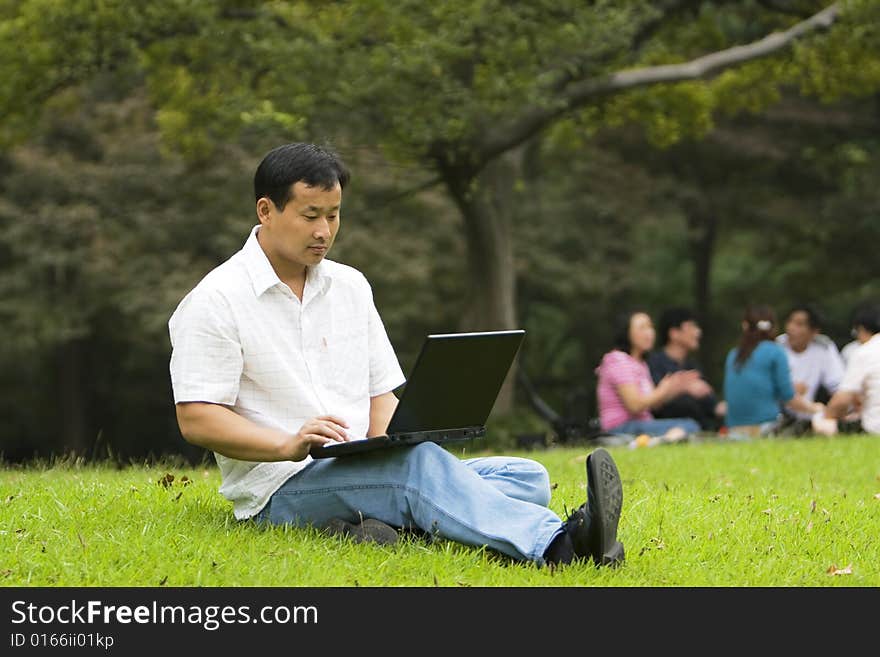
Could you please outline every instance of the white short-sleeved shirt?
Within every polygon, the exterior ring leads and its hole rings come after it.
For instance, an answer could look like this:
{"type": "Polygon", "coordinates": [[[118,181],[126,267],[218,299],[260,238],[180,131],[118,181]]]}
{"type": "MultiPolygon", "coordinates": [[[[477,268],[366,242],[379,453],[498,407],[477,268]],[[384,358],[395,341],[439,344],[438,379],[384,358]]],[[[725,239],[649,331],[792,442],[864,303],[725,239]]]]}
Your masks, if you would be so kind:
{"type": "Polygon", "coordinates": [[[860,346],[850,359],[839,389],[845,391],[858,393],[862,398],[861,421],[862,426],[866,432],[880,434],[880,334],[875,334],[872,338],[860,346]]]}
{"type": "MultiPolygon", "coordinates": [[[[256,238],[260,226],[255,226],[242,249],[208,274],[184,297],[168,322],[172,348],[170,370],[175,403],[194,401],[223,404],[247,419],[264,426],[296,432],[307,419],[331,413],[348,422],[351,437],[365,437],[369,424],[370,398],[393,390],[406,381],[375,305],[368,280],[356,269],[327,259],[308,270],[302,301],[279,279],[256,238]]],[[[235,518],[244,519],[259,512],[274,492],[289,478],[306,466],[310,460],[259,463],[233,459],[214,453],[222,474],[221,494],[233,502],[235,518]]]]}
{"type": "MultiPolygon", "coordinates": [[[[810,343],[803,352],[795,352],[788,344],[787,335],[783,333],[777,337],[777,342],[781,344],[785,349],[789,365],[793,385],[802,384],[806,386],[805,398],[814,402],[820,384],[833,394],[838,388],[844,373],[844,365],[843,360],[835,344],[826,336],[820,335],[810,343]]],[[[810,414],[797,412],[798,417],[806,419],[811,418],[810,414]]]]}
{"type": "Polygon", "coordinates": [[[862,344],[857,340],[852,340],[852,341],[843,346],[840,351],[845,367],[848,364],[852,357],[857,351],[862,344]]]}

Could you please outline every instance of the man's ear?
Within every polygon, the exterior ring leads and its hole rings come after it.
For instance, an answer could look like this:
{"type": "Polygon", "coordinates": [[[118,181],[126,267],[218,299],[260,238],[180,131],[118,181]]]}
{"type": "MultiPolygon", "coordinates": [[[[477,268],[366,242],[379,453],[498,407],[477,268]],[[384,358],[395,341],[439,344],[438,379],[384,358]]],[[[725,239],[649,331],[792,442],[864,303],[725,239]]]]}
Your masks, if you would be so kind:
{"type": "Polygon", "coordinates": [[[269,198],[264,196],[257,200],[256,205],[256,210],[258,218],[261,224],[266,224],[270,219],[274,208],[274,204],[269,198]]]}

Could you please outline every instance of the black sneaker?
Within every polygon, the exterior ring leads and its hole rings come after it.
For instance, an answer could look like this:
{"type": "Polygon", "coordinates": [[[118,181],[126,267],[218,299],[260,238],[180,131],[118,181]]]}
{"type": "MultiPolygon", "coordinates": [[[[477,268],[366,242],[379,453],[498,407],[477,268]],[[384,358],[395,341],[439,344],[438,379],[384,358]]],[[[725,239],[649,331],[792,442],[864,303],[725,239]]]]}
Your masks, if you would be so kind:
{"type": "Polygon", "coordinates": [[[569,563],[573,557],[582,558],[591,558],[591,521],[584,504],[568,514],[563,524],[563,533],[551,544],[551,548],[556,548],[564,555],[562,559],[553,559],[549,553],[545,557],[551,563],[557,562],[569,563]]]}
{"type": "Polygon", "coordinates": [[[370,542],[382,545],[391,545],[396,543],[398,539],[398,532],[392,527],[376,519],[368,518],[357,524],[350,523],[338,518],[333,518],[322,528],[327,534],[349,537],[356,543],[370,542]]]}
{"type": "Polygon", "coordinates": [[[623,496],[622,485],[618,469],[610,454],[604,448],[598,448],[587,457],[586,467],[588,492],[586,510],[590,517],[590,533],[589,548],[590,554],[597,565],[619,566],[625,560],[624,547],[616,538],[619,520],[622,508],[623,496]]]}
{"type": "Polygon", "coordinates": [[[610,455],[602,448],[598,448],[588,456],[586,464],[588,494],[586,503],[582,505],[569,514],[563,525],[564,532],[568,535],[575,555],[581,558],[592,558],[597,565],[618,566],[624,561],[624,549],[622,544],[616,540],[616,533],[622,505],[622,488],[618,471],[610,455]]]}

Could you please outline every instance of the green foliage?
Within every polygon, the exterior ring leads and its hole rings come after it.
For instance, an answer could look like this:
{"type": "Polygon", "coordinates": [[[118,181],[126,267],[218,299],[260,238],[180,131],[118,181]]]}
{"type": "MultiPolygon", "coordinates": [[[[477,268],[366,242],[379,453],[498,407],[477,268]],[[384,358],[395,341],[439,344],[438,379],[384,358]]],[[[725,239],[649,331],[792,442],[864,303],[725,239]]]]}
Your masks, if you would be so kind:
{"type": "Polygon", "coordinates": [[[818,36],[808,44],[798,44],[793,51],[793,59],[790,73],[793,83],[798,84],[803,94],[817,97],[824,102],[832,102],[844,98],[875,93],[880,83],[880,53],[877,46],[880,41],[880,4],[875,0],[850,0],[845,5],[846,9],[841,27],[818,36]]]}
{"type": "Polygon", "coordinates": [[[640,2],[606,3],[508,2],[485,0],[478,2],[448,2],[426,5],[420,2],[388,3],[376,2],[348,3],[334,12],[332,32],[340,47],[340,66],[334,80],[327,80],[333,94],[338,85],[342,97],[333,99],[345,108],[364,108],[351,119],[364,121],[363,128],[389,141],[403,154],[431,155],[429,148],[439,143],[464,147],[496,122],[513,116],[524,106],[552,106],[558,101],[545,90],[555,68],[579,71],[593,58],[608,57],[624,44],[638,24],[640,2]]]}
{"type": "MultiPolygon", "coordinates": [[[[335,125],[382,145],[402,159],[436,157],[439,144],[463,154],[474,147],[488,128],[509,122],[528,109],[557,107],[569,81],[598,77],[620,69],[682,61],[789,26],[797,19],[748,3],[703,3],[695,15],[679,8],[635,0],[624,2],[516,2],[459,0],[441,3],[362,1],[357,2],[187,3],[174,0],[146,3],[24,0],[9,7],[0,25],[7,83],[0,98],[6,142],[28,135],[33,110],[60,90],[105,72],[122,72],[130,79],[145,79],[159,111],[158,122],[168,143],[192,158],[205,157],[212,146],[245,130],[276,131],[293,138],[335,125]]],[[[784,52],[758,68],[770,87],[788,83],[798,74],[806,91],[836,97],[877,85],[876,1],[849,2],[843,27],[784,52]]],[[[716,99],[705,82],[632,92],[605,109],[609,123],[642,122],[655,143],[667,145],[685,136],[705,134],[711,115],[733,99],[732,88],[752,88],[756,72],[738,84],[736,72],[728,72],[716,99]]],[[[772,90],[766,90],[763,101],[772,101],[772,90]]]]}
{"type": "MultiPolygon", "coordinates": [[[[874,0],[847,2],[839,22],[833,29],[794,43],[792,47],[724,71],[712,80],[650,87],[615,96],[604,111],[606,125],[614,127],[630,124],[641,125],[650,143],[662,148],[686,139],[703,138],[714,127],[716,117],[731,117],[744,112],[757,114],[777,104],[788,89],[797,88],[801,94],[829,102],[876,93],[880,86],[880,4],[874,0]]],[[[683,60],[727,47],[733,42],[756,40],[785,26],[774,22],[751,3],[741,3],[736,9],[704,3],[698,20],[688,23],[673,23],[666,28],[665,37],[647,46],[641,65],[679,63],[683,60]]]]}
{"type": "Polygon", "coordinates": [[[641,124],[650,143],[658,147],[667,147],[686,138],[702,138],[714,126],[713,113],[717,108],[710,89],[703,82],[686,82],[655,89],[639,90],[617,98],[609,104],[607,126],[618,127],[630,123],[641,124]]]}
{"type": "Polygon", "coordinates": [[[160,155],[149,109],[135,97],[124,103],[95,103],[83,111],[46,114],[46,144],[35,143],[12,152],[1,184],[0,214],[0,313],[3,335],[1,351],[4,416],[11,420],[3,436],[3,449],[29,453],[62,448],[68,427],[78,421],[62,411],[61,393],[75,394],[85,417],[85,445],[65,445],[83,452],[90,451],[106,430],[99,453],[110,447],[126,454],[133,447],[122,440],[122,426],[142,437],[141,447],[158,453],[182,449],[182,442],[165,420],[171,411],[167,389],[167,319],[179,300],[199,277],[228,256],[230,232],[238,242],[249,227],[246,181],[234,150],[197,171],[160,155]],[[46,398],[38,403],[29,400],[33,392],[16,383],[24,372],[35,379],[46,398]],[[63,355],[74,344],[82,355],[73,361],[63,355]],[[76,383],[62,391],[64,375],[71,375],[76,383]],[[151,425],[142,421],[156,413],[151,425]]]}
{"type": "Polygon", "coordinates": [[[7,6],[0,18],[0,76],[4,81],[0,91],[0,144],[15,143],[34,132],[34,119],[38,117],[45,103],[63,90],[93,77],[102,71],[124,67],[136,52],[136,43],[133,38],[132,26],[145,27],[132,3],[112,0],[96,3],[90,0],[24,0],[7,6]]]}

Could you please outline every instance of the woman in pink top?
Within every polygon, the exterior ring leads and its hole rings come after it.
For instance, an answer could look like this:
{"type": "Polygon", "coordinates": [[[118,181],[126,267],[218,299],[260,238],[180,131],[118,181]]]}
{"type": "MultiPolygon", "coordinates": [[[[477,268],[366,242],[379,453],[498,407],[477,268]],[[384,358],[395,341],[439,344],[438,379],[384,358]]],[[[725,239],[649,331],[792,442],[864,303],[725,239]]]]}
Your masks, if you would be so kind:
{"type": "Polygon", "coordinates": [[[697,397],[699,386],[708,384],[701,380],[699,372],[693,370],[673,372],[665,377],[655,386],[644,356],[654,347],[655,331],[650,317],[645,312],[637,311],[626,315],[621,319],[615,339],[614,349],[606,353],[596,371],[598,378],[597,396],[601,425],[604,431],[615,434],[645,434],[670,438],[679,438],[699,431],[699,425],[691,418],[654,419],[650,410],[687,391],[697,397]]]}

